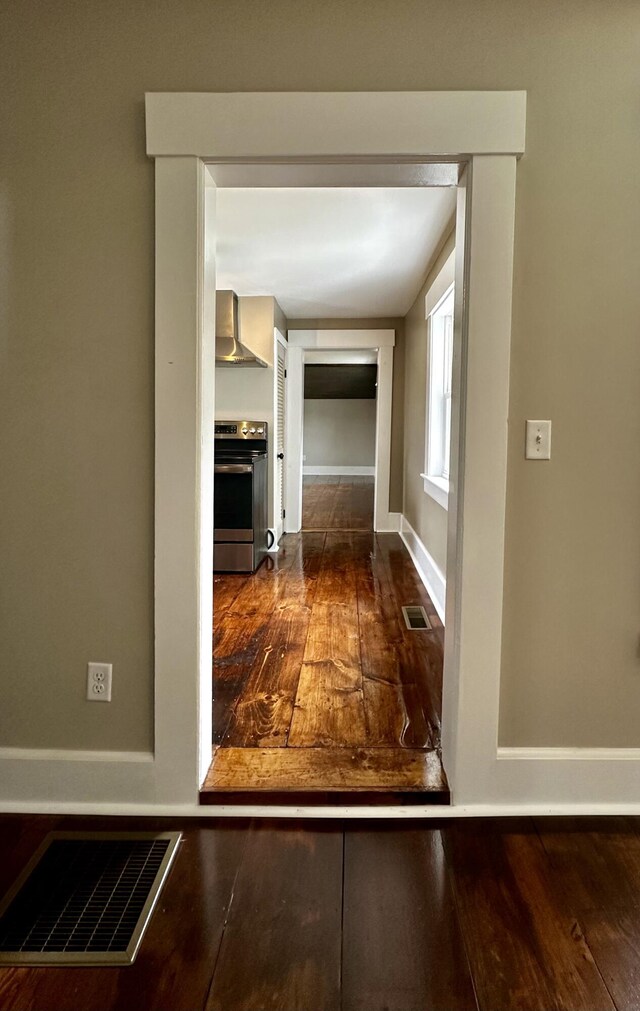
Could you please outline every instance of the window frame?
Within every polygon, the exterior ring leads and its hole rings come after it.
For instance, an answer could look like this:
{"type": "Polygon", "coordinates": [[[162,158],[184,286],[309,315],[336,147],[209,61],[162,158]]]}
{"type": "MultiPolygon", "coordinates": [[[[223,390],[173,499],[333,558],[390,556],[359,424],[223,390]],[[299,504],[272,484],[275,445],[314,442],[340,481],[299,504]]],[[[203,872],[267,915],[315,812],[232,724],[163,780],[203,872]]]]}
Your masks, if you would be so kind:
{"type": "MultiPolygon", "coordinates": [[[[435,418],[433,411],[434,400],[433,391],[434,374],[443,375],[446,367],[444,362],[435,363],[434,319],[448,301],[452,300],[451,308],[453,311],[455,259],[455,249],[447,259],[427,292],[425,299],[425,313],[427,328],[427,353],[425,419],[424,470],[420,475],[423,479],[424,491],[444,509],[448,510],[449,490],[449,481],[448,468],[443,460],[445,450],[442,444],[443,436],[446,431],[446,417],[435,418]],[[434,446],[434,430],[437,426],[439,432],[438,447],[434,446]]],[[[450,363],[453,357],[453,322],[450,337],[450,363]]],[[[442,397],[439,397],[439,415],[443,415],[442,397]]],[[[449,420],[451,409],[451,405],[449,400],[449,420]]],[[[449,381],[449,398],[451,397],[449,381]]],[[[446,433],[443,438],[446,444],[446,433]]],[[[442,395],[446,398],[446,392],[442,395]]]]}

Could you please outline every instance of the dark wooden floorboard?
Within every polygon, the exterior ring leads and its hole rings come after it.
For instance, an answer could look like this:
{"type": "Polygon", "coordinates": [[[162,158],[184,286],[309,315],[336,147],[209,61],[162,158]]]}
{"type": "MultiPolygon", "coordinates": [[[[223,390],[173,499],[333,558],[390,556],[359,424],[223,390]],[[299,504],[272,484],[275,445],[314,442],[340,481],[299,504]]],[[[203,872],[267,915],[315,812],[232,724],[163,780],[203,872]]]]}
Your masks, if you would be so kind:
{"type": "Polygon", "coordinates": [[[586,910],[640,907],[640,837],[638,819],[624,817],[608,818],[605,824],[598,818],[563,818],[539,819],[536,824],[544,847],[550,859],[550,870],[557,888],[565,892],[567,902],[577,915],[586,910]]]}
{"type": "Polygon", "coordinates": [[[345,834],[342,1005],[343,1011],[423,1011],[427,1009],[454,1011],[474,1011],[477,1007],[470,971],[458,922],[440,835],[437,829],[399,827],[371,823],[352,827],[345,834]]]}
{"type": "Polygon", "coordinates": [[[636,1011],[640,1008],[640,884],[636,870],[636,819],[521,819],[414,822],[269,821],[31,816],[0,816],[0,891],[7,888],[51,829],[158,830],[181,828],[185,837],[154,912],[134,966],[118,968],[0,968],[0,1009],[7,1011],[247,1011],[254,1009],[372,1011],[454,1011],[461,1008],[498,1011],[636,1011]]]}
{"type": "Polygon", "coordinates": [[[594,911],[582,914],[581,920],[586,941],[618,1011],[637,1011],[640,1007],[640,908],[629,910],[610,909],[606,912],[594,911]]]}
{"type": "Polygon", "coordinates": [[[549,871],[549,860],[532,822],[524,819],[499,822],[459,822],[447,824],[443,831],[461,925],[466,942],[480,1011],[515,1008],[524,1011],[614,1011],[615,1007],[586,942],[580,925],[554,884],[549,871]]]}
{"type": "Polygon", "coordinates": [[[69,819],[57,827],[74,829],[90,827],[107,831],[181,828],[184,837],[146,933],[143,944],[133,965],[119,968],[32,968],[16,970],[0,969],[0,1008],[5,1011],[135,1011],[139,1009],[170,1009],[174,1011],[193,1011],[204,1007],[215,965],[234,882],[248,837],[248,822],[206,823],[178,823],[168,820],[69,819]]]}
{"type": "Polygon", "coordinates": [[[285,1011],[340,1011],[341,919],[343,839],[341,827],[261,822],[252,829],[243,866],[236,882],[233,904],[224,935],[212,988],[206,1007],[207,1011],[265,1011],[270,1008],[285,1011]]]}

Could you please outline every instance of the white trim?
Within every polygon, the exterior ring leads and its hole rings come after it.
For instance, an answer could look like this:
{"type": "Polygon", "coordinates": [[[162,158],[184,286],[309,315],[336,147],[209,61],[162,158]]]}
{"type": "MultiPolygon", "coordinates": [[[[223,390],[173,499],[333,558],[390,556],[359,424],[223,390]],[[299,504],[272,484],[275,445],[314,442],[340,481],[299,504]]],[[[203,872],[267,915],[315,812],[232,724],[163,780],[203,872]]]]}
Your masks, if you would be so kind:
{"type": "Polygon", "coordinates": [[[354,465],[348,466],[329,465],[325,466],[317,465],[306,466],[303,466],[303,475],[313,475],[320,476],[324,475],[331,476],[375,476],[375,466],[354,465]]]}
{"type": "Polygon", "coordinates": [[[450,461],[445,460],[446,420],[442,415],[442,397],[444,393],[445,369],[444,345],[439,343],[444,340],[444,334],[439,327],[435,329],[436,316],[454,291],[455,273],[455,247],[434,280],[425,297],[425,305],[427,337],[427,366],[425,378],[426,393],[424,457],[423,490],[444,508],[448,510],[449,478],[450,461]],[[440,398],[439,406],[433,401],[436,396],[440,398]],[[436,338],[438,338],[438,352],[436,356],[436,338]]]}
{"type": "Polygon", "coordinates": [[[391,466],[392,401],[393,393],[393,360],[394,350],[392,346],[378,346],[378,363],[376,409],[374,513],[373,526],[375,531],[390,530],[392,521],[389,510],[390,494],[391,466]]]}
{"type": "Polygon", "coordinates": [[[33,761],[49,762],[53,761],[98,762],[116,763],[129,762],[154,762],[153,752],[103,751],[60,749],[48,749],[1,747],[0,752],[0,760],[33,761]]]}
{"type": "Polygon", "coordinates": [[[447,479],[433,475],[429,475],[425,473],[419,474],[423,479],[423,485],[425,493],[435,500],[443,509],[448,510],[449,494],[449,487],[450,483],[447,479]]]}
{"type": "Polygon", "coordinates": [[[154,157],[192,155],[206,159],[246,161],[254,158],[333,157],[339,152],[347,162],[350,156],[390,157],[398,161],[418,155],[447,158],[491,153],[521,155],[524,151],[526,111],[526,91],[408,91],[396,92],[146,93],[147,154],[154,157]]]}
{"type": "MultiPolygon", "coordinates": [[[[459,803],[500,801],[495,793],[502,644],[503,596],[512,285],[515,214],[516,158],[498,157],[473,158],[459,185],[456,224],[456,260],[450,485],[447,550],[446,597],[447,629],[443,683],[442,741],[444,766],[459,803]]],[[[517,799],[531,799],[526,791],[517,799]]]]}
{"type": "Polygon", "coordinates": [[[455,249],[446,260],[425,296],[425,318],[428,318],[431,313],[436,309],[449,290],[454,285],[455,277],[455,249]]]}
{"type": "Polygon", "coordinates": [[[534,817],[557,816],[640,816],[640,802],[565,802],[461,804],[442,805],[372,806],[355,807],[331,805],[321,807],[260,805],[214,805],[99,802],[76,802],[38,801],[31,803],[18,800],[0,803],[0,813],[49,814],[70,814],[141,817],[224,818],[265,818],[283,820],[294,818],[315,819],[368,820],[403,821],[446,820],[524,816],[534,817]]]}
{"type": "Polygon", "coordinates": [[[205,195],[203,163],[195,157],[156,160],[155,309],[155,407],[156,427],[155,450],[155,761],[153,765],[156,799],[190,800],[206,773],[211,754],[211,667],[213,535],[213,447],[215,332],[215,287],[205,281],[215,276],[215,187],[206,190],[208,248],[205,255],[205,195]]]}
{"type": "Polygon", "coordinates": [[[424,544],[407,519],[402,515],[400,526],[400,536],[408,550],[417,571],[432,601],[441,620],[445,625],[446,579],[440,568],[424,544]]]}
{"type": "Polygon", "coordinates": [[[500,747],[493,765],[491,781],[485,790],[487,802],[499,802],[516,806],[523,803],[538,804],[582,805],[586,808],[601,806],[604,811],[611,805],[637,805],[640,800],[640,748],[516,748],[500,747]]]}
{"type": "Polygon", "coordinates": [[[396,340],[394,329],[288,329],[288,336],[289,346],[303,348],[307,350],[319,349],[324,350],[348,350],[369,349],[395,346],[396,340]]]}
{"type": "Polygon", "coordinates": [[[389,512],[386,518],[387,526],[376,529],[376,532],[383,533],[398,533],[400,530],[402,514],[398,512],[389,512]]]}
{"type": "Polygon", "coordinates": [[[555,761],[596,761],[600,762],[621,761],[629,761],[640,762],[640,748],[614,748],[546,747],[519,747],[499,746],[497,754],[498,760],[555,761]]]}

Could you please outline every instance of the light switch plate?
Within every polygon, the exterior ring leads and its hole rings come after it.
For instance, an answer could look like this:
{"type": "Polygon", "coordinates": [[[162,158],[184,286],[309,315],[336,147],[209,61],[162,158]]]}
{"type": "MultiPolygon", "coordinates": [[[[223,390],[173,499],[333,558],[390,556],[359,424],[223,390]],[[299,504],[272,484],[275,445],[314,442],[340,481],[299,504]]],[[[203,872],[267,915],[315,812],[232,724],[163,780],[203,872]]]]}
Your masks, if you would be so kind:
{"type": "Polygon", "coordinates": [[[525,458],[533,460],[549,460],[551,456],[551,420],[527,420],[526,427],[525,458]]]}

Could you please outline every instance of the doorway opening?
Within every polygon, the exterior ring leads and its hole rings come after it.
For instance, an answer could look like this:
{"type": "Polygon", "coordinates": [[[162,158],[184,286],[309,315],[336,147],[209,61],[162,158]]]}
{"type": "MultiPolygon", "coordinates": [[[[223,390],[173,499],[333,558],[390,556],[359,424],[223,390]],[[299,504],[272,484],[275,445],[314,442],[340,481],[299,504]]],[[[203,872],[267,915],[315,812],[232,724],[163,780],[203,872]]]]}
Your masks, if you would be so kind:
{"type": "MultiPolygon", "coordinates": [[[[466,252],[456,258],[451,442],[457,446],[460,469],[451,471],[447,535],[446,596],[447,637],[443,687],[442,750],[459,814],[474,805],[548,795],[548,762],[524,762],[497,750],[501,660],[510,343],[517,160],[525,151],[526,92],[339,93],[159,93],[146,95],[147,154],[155,160],[156,221],[155,346],[156,379],[155,554],[154,596],[155,674],[154,761],[143,767],[131,762],[126,767],[132,795],[153,802],[192,804],[211,764],[211,671],[214,421],[214,322],[217,259],[215,201],[206,197],[207,178],[217,187],[457,185],[456,248],[466,252]]],[[[103,790],[122,782],[123,765],[103,765],[103,790]]],[[[425,570],[429,565],[407,524],[401,523],[402,535],[425,570]]],[[[418,804],[413,815],[426,817],[434,809],[418,804]]],[[[382,817],[393,815],[394,809],[383,805],[375,812],[382,817]]]]}
{"type": "Polygon", "coordinates": [[[307,531],[372,531],[374,518],[377,370],[377,352],[372,349],[359,352],[345,351],[328,352],[307,351],[304,358],[304,372],[302,530],[307,531]]]}
{"type": "MultiPolygon", "coordinates": [[[[449,803],[449,791],[441,755],[444,624],[400,533],[403,498],[402,432],[407,419],[402,397],[404,358],[403,315],[424,299],[422,288],[445,236],[451,235],[457,189],[446,187],[303,190],[268,192],[218,190],[218,284],[239,294],[239,344],[264,367],[216,370],[216,434],[228,452],[234,420],[248,460],[265,442],[269,472],[268,529],[271,539],[264,561],[229,572],[214,544],[213,761],[200,796],[203,803],[246,803],[251,793],[260,801],[303,798],[305,803],[352,802],[449,803]],[[354,239],[361,262],[345,292],[354,316],[337,315],[326,294],[341,264],[316,269],[317,281],[296,266],[307,261],[305,227],[317,256],[323,238],[313,226],[320,217],[334,220],[330,254],[354,239]],[[341,230],[335,208],[353,205],[363,217],[360,234],[353,235],[353,221],[341,230]],[[254,246],[267,237],[275,266],[269,274],[254,246]],[[314,317],[300,317],[294,293],[304,290],[304,307],[313,302],[314,317]],[[405,620],[406,607],[423,612],[425,620],[413,628],[405,620]],[[287,213],[295,207],[296,226],[287,213]],[[392,472],[401,484],[392,488],[392,472]],[[252,213],[240,210],[246,200],[252,213]]],[[[229,479],[221,445],[216,452],[214,507],[229,479]]],[[[240,533],[255,538],[257,529],[240,533]]]]}

